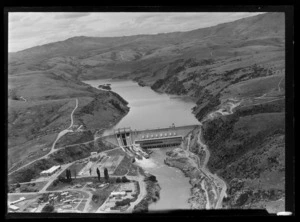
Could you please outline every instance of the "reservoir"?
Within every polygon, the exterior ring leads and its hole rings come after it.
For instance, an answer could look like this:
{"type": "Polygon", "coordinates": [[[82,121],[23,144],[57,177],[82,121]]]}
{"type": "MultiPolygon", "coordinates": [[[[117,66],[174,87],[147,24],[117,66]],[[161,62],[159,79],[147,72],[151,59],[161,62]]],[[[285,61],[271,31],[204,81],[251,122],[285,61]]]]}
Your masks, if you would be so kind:
{"type": "MultiPolygon", "coordinates": [[[[135,82],[128,80],[120,80],[103,79],[99,80],[89,80],[84,82],[96,88],[100,85],[107,84],[111,84],[111,90],[117,93],[127,101],[130,108],[129,113],[125,116],[114,126],[106,131],[103,135],[113,132],[114,129],[126,127],[131,127],[132,130],[138,129],[136,130],[170,127],[174,122],[175,126],[179,126],[199,124],[198,120],[194,116],[191,109],[195,106],[194,102],[165,94],[155,92],[149,87],[141,87],[135,82]]],[[[191,186],[188,179],[179,169],[165,165],[164,160],[166,156],[166,152],[173,148],[166,148],[162,149],[153,149],[150,159],[138,160],[135,162],[144,169],[156,177],[161,188],[160,193],[160,200],[150,205],[148,210],[160,210],[189,209],[188,198],[189,200],[191,186]]]]}
{"type": "Polygon", "coordinates": [[[124,117],[114,126],[105,133],[113,132],[113,129],[129,127],[133,130],[137,129],[137,130],[169,127],[173,123],[177,126],[200,124],[193,114],[191,109],[195,106],[195,103],[191,101],[187,101],[177,97],[155,92],[149,87],[141,87],[135,82],[128,80],[113,80],[109,79],[105,80],[95,80],[83,81],[86,83],[96,88],[100,85],[105,84],[111,84],[112,91],[117,93],[129,103],[130,110],[128,114],[124,117]]]}

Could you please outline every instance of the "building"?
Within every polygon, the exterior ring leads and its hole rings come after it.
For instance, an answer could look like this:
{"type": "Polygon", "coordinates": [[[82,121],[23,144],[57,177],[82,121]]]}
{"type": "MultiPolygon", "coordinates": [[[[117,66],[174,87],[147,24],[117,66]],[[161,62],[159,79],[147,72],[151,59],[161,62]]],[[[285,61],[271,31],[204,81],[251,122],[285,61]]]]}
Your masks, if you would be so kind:
{"type": "Polygon", "coordinates": [[[91,152],[91,156],[93,157],[97,155],[97,152],[91,152]]]}
{"type": "Polygon", "coordinates": [[[22,197],[17,200],[10,203],[10,205],[12,205],[20,202],[26,199],[25,197],[22,197]]]}
{"type": "Polygon", "coordinates": [[[160,148],[169,147],[180,146],[182,141],[182,136],[173,136],[171,137],[164,137],[152,139],[148,139],[136,140],[135,143],[139,144],[141,148],[145,149],[154,148],[160,148]]]}
{"type": "Polygon", "coordinates": [[[9,205],[9,209],[13,211],[15,211],[19,209],[19,207],[13,205],[9,205]]]}
{"type": "Polygon", "coordinates": [[[122,191],[118,192],[113,192],[109,195],[113,197],[116,196],[120,196],[118,195],[122,196],[125,196],[126,194],[126,192],[125,191],[122,191]]]}
{"type": "Polygon", "coordinates": [[[132,147],[132,151],[137,152],[138,147],[145,148],[157,148],[172,147],[176,147],[180,146],[184,137],[196,127],[199,125],[191,125],[175,127],[173,123],[172,126],[164,128],[160,128],[140,130],[139,131],[135,130],[131,130],[130,126],[129,128],[120,128],[114,131],[114,133],[105,137],[105,140],[114,144],[115,145],[119,146],[125,150],[124,148],[128,147],[132,147]]]}
{"type": "Polygon", "coordinates": [[[61,169],[61,166],[59,165],[55,166],[53,166],[49,169],[41,172],[41,176],[51,176],[52,175],[60,169],[61,169]]]}

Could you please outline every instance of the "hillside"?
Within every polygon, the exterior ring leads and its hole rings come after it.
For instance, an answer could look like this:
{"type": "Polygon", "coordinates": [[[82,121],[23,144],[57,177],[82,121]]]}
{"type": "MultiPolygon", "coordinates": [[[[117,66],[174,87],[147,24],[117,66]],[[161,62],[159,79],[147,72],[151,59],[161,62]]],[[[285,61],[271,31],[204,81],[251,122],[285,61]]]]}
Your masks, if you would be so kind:
{"type": "Polygon", "coordinates": [[[128,111],[127,102],[121,99],[112,92],[97,90],[81,82],[65,76],[60,76],[58,72],[38,71],[40,72],[30,72],[19,75],[9,75],[8,96],[8,169],[12,169],[12,167],[24,164],[48,153],[58,133],[71,125],[71,114],[75,107],[76,103],[75,99],[78,99],[78,106],[74,114],[74,119],[73,126],[77,129],[80,125],[82,130],[88,130],[93,134],[99,129],[107,127],[114,123],[124,116],[128,111]]]}
{"type": "Polygon", "coordinates": [[[267,13],[211,27],[186,32],[106,38],[81,36],[24,50],[9,55],[9,88],[10,92],[9,133],[9,155],[18,156],[14,161],[24,155],[25,150],[51,143],[53,135],[70,124],[69,116],[74,106],[74,98],[79,98],[79,107],[75,114],[76,125],[83,125],[88,129],[107,127],[109,123],[115,122],[127,112],[126,103],[112,93],[93,89],[78,80],[109,78],[130,79],[151,87],[155,91],[191,97],[196,103],[193,112],[199,121],[203,122],[203,137],[211,153],[211,158],[208,163],[208,168],[222,177],[228,185],[228,197],[224,203],[224,207],[233,208],[267,208],[272,212],[276,212],[276,207],[283,208],[284,185],[285,91],[285,40],[284,13],[267,13]],[[229,108],[233,101],[237,103],[232,115],[222,116],[223,111],[229,108]],[[28,102],[20,100],[23,96],[28,102]]]}
{"type": "Polygon", "coordinates": [[[56,73],[60,76],[65,76],[75,79],[83,80],[105,78],[120,78],[133,79],[143,85],[149,85],[154,90],[171,94],[188,95],[198,101],[194,112],[200,120],[205,114],[205,108],[216,105],[220,96],[226,89],[230,85],[256,78],[283,73],[285,57],[284,18],[284,13],[267,13],[211,27],[185,32],[180,32],[152,35],[139,35],[135,36],[103,38],[99,37],[87,37],[83,36],[71,38],[63,41],[35,47],[11,54],[9,60],[9,74],[14,75],[31,71],[37,72],[43,70],[56,73]]]}

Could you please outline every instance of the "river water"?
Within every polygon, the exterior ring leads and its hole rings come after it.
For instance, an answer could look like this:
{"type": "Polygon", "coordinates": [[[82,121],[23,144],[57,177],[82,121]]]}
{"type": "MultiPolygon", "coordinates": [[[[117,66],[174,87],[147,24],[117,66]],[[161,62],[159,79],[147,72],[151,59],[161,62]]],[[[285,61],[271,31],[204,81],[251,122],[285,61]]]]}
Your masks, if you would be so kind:
{"type": "Polygon", "coordinates": [[[198,120],[194,116],[191,109],[195,106],[195,102],[161,93],[157,93],[149,87],[141,87],[135,82],[128,80],[109,80],[95,80],[83,81],[86,83],[94,87],[98,88],[99,85],[108,83],[111,84],[112,91],[117,93],[129,103],[130,111],[122,120],[106,132],[107,133],[112,132],[112,129],[127,127],[131,127],[132,130],[137,129],[137,130],[158,128],[159,127],[169,127],[173,123],[177,126],[199,124],[198,120]]]}
{"type": "MultiPolygon", "coordinates": [[[[112,91],[117,93],[129,103],[130,110],[128,114],[114,126],[106,131],[105,134],[111,133],[114,129],[126,127],[130,127],[136,130],[169,127],[174,123],[177,126],[200,124],[194,116],[191,109],[195,104],[194,102],[171,96],[166,94],[156,93],[148,87],[141,87],[135,82],[128,80],[120,80],[102,79],[100,80],[95,80],[83,81],[86,83],[94,87],[98,88],[99,85],[106,84],[111,84],[112,91]]],[[[155,175],[161,188],[160,195],[160,200],[150,205],[148,210],[161,210],[184,209],[189,209],[188,199],[190,196],[190,187],[189,180],[179,169],[167,166],[163,163],[166,156],[166,151],[173,148],[163,149],[153,149],[150,159],[145,159],[141,161],[137,160],[136,163],[151,174],[155,175]]]]}
{"type": "Polygon", "coordinates": [[[190,190],[191,186],[189,183],[189,178],[184,176],[184,175],[179,169],[165,165],[164,160],[166,156],[166,152],[173,148],[165,148],[163,149],[152,149],[151,158],[142,160],[137,160],[136,163],[145,170],[154,175],[155,175],[161,188],[160,193],[160,199],[156,203],[152,203],[149,207],[149,210],[166,210],[187,209],[191,209],[188,203],[188,199],[190,196],[190,190]]]}

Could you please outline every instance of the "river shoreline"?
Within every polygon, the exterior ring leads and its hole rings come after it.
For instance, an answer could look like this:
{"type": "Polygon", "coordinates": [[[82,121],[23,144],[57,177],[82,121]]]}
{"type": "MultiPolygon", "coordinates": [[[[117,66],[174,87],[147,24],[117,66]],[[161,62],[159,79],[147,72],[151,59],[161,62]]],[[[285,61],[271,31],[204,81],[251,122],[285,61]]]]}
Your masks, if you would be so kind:
{"type": "Polygon", "coordinates": [[[223,198],[227,196],[226,192],[227,188],[226,182],[215,174],[212,174],[207,168],[207,164],[210,157],[210,153],[207,146],[201,141],[202,133],[201,135],[202,127],[200,126],[199,130],[192,131],[189,136],[185,138],[188,144],[184,143],[182,148],[178,148],[167,153],[167,158],[165,161],[165,163],[171,166],[176,167],[183,171],[186,176],[190,178],[190,183],[192,186],[191,192],[191,196],[189,200],[192,209],[218,209],[222,208],[222,204],[223,198]]]}
{"type": "Polygon", "coordinates": [[[195,168],[186,156],[182,155],[180,157],[176,156],[182,151],[184,151],[180,148],[178,148],[170,152],[169,151],[167,158],[165,160],[165,164],[171,167],[174,167],[182,171],[185,176],[189,178],[189,182],[191,186],[190,191],[190,196],[188,200],[189,206],[190,204],[190,209],[205,209],[206,201],[205,195],[200,188],[202,179],[200,174],[197,171],[196,166],[195,168]]]}
{"type": "Polygon", "coordinates": [[[160,191],[161,189],[157,181],[154,175],[154,178],[153,175],[148,175],[147,177],[146,175],[144,181],[146,185],[146,189],[147,193],[145,197],[136,205],[134,206],[133,213],[142,213],[149,212],[149,206],[153,203],[157,202],[160,198],[160,191]]]}

